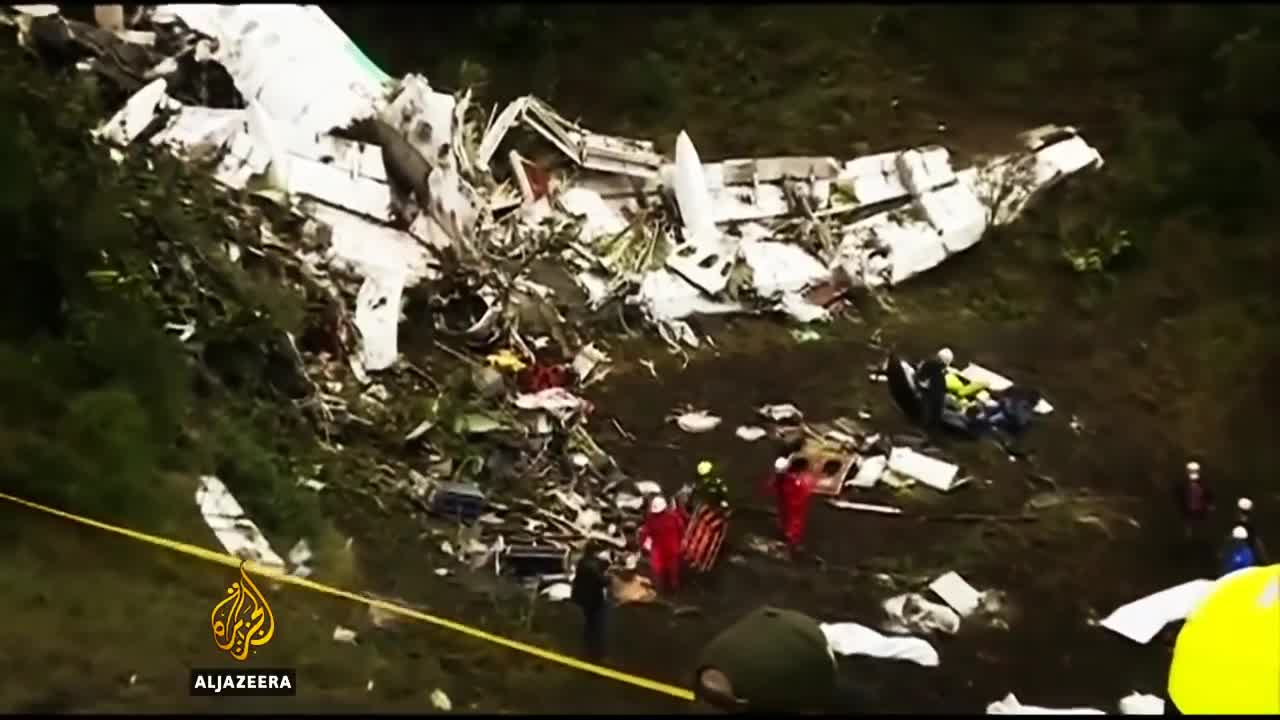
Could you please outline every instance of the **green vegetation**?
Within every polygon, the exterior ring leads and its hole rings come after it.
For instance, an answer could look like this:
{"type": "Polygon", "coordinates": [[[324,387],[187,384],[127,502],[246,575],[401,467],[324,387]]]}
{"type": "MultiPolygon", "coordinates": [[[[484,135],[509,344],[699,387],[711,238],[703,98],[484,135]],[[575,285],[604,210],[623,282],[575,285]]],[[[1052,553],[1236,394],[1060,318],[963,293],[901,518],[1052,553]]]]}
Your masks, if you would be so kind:
{"type": "MultiPolygon", "coordinates": [[[[166,530],[175,491],[161,479],[171,472],[219,474],[265,526],[299,536],[317,528],[318,514],[293,488],[287,440],[307,437],[270,379],[271,344],[300,325],[302,314],[295,298],[279,289],[279,279],[257,275],[226,260],[225,242],[241,242],[257,228],[218,189],[161,153],[132,153],[118,163],[87,134],[105,116],[92,81],[83,76],[55,77],[8,47],[0,53],[0,159],[5,161],[0,187],[0,222],[7,230],[9,254],[0,276],[0,391],[7,400],[0,409],[0,472],[5,490],[76,512],[166,530]],[[198,333],[186,348],[163,329],[166,323],[194,322],[198,333]],[[263,446],[263,438],[284,438],[286,447],[263,446]]],[[[183,485],[181,507],[190,508],[190,485],[183,485]]]]}

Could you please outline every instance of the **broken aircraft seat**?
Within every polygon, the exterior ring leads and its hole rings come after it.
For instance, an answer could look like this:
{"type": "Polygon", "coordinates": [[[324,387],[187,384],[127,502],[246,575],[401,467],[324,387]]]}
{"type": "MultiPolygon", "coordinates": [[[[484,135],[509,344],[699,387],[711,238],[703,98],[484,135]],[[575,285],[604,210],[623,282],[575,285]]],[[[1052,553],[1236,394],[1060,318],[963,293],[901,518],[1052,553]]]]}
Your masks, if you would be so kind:
{"type": "Polygon", "coordinates": [[[487,503],[486,496],[476,485],[450,482],[442,482],[436,484],[431,490],[427,500],[431,512],[444,517],[456,519],[468,524],[475,521],[484,511],[487,503]]]}

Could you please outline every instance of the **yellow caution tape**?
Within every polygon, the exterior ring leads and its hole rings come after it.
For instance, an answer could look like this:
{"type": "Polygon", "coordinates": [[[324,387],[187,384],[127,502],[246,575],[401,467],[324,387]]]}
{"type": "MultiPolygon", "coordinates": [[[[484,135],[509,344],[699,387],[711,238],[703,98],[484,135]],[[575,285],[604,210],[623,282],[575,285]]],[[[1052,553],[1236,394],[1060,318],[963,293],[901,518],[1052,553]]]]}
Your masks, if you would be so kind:
{"type": "MultiPolygon", "coordinates": [[[[552,662],[613,680],[687,701],[694,701],[694,694],[688,689],[634,675],[584,661],[549,650],[493,634],[464,624],[285,573],[282,569],[250,561],[244,564],[247,570],[277,582],[289,584],[332,596],[339,597],[441,627],[552,662]]],[[[201,547],[113,525],[56,509],[0,492],[0,498],[26,507],[145,543],[230,567],[239,568],[242,563],[240,558],[201,547]]]]}

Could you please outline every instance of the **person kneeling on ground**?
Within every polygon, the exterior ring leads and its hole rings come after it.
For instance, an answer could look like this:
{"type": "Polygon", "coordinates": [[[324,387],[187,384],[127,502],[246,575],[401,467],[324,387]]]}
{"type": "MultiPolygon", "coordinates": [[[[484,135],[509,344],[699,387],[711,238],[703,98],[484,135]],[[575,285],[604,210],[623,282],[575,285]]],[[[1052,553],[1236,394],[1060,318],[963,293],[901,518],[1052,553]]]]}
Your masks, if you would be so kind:
{"type": "Polygon", "coordinates": [[[590,540],[587,544],[576,568],[571,591],[571,599],[582,610],[584,618],[584,651],[589,660],[598,661],[604,657],[606,651],[607,619],[610,581],[608,570],[608,553],[598,541],[590,540]]]}
{"type": "Polygon", "coordinates": [[[734,713],[780,713],[835,711],[838,684],[836,659],[818,622],[803,613],[766,606],[753,611],[719,634],[704,647],[694,672],[694,692],[699,701],[722,711],[734,713]]]}

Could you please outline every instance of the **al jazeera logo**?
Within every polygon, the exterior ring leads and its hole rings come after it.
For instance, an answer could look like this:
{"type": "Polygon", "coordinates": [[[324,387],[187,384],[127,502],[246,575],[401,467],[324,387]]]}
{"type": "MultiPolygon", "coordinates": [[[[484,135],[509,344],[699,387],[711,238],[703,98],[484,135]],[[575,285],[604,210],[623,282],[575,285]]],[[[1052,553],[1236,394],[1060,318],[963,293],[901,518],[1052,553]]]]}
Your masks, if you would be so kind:
{"type": "MultiPolygon", "coordinates": [[[[271,641],[275,633],[275,618],[265,597],[249,577],[242,561],[238,579],[228,587],[225,597],[213,607],[210,617],[213,640],[218,649],[225,652],[236,661],[245,662],[271,641]]],[[[294,695],[296,686],[296,671],[292,669],[277,669],[237,667],[207,669],[191,669],[191,695],[259,696],[294,695]]]]}

